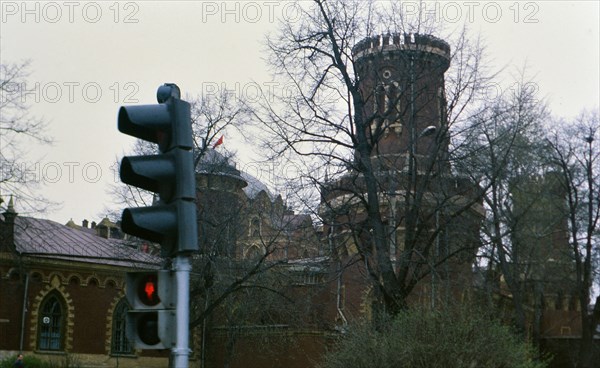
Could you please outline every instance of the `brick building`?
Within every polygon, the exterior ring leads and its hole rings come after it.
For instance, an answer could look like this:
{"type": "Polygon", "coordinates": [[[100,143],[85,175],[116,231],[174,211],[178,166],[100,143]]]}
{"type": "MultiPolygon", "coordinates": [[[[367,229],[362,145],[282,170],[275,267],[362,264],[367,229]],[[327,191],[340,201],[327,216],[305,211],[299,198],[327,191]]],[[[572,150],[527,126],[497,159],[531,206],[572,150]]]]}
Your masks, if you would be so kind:
{"type": "Polygon", "coordinates": [[[130,242],[119,238],[120,234],[117,226],[106,219],[91,228],[86,220],[78,227],[71,220],[67,226],[48,220],[21,216],[16,213],[12,198],[0,221],[0,358],[20,351],[27,355],[35,355],[44,360],[59,362],[70,361],[72,365],[80,364],[85,367],[164,367],[167,361],[165,353],[134,351],[125,339],[125,317],[128,307],[124,294],[125,272],[136,269],[158,268],[162,260],[158,257],[140,250],[130,242]]]}
{"type": "Polygon", "coordinates": [[[314,359],[323,353],[325,341],[330,337],[335,320],[335,309],[331,309],[331,301],[336,299],[329,288],[336,282],[328,279],[330,262],[323,250],[319,235],[310,216],[305,214],[296,214],[285,206],[281,196],[272,194],[266,186],[253,176],[239,171],[224,157],[214,150],[209,150],[197,167],[198,207],[200,242],[200,253],[193,258],[193,267],[200,275],[192,278],[192,295],[196,296],[194,303],[204,306],[192,311],[192,335],[194,358],[199,367],[263,367],[268,366],[305,367],[314,365],[314,359]],[[236,292],[230,294],[205,318],[197,317],[215,300],[226,294],[230,286],[252,274],[236,292]],[[276,293],[260,292],[269,289],[276,293]]]}
{"type": "MultiPolygon", "coordinates": [[[[248,299],[225,306],[196,334],[205,337],[206,345],[199,344],[206,367],[262,367],[266,366],[299,367],[313,366],[330,343],[354,320],[371,317],[378,290],[374,289],[364,249],[369,247],[366,208],[361,207],[364,181],[361,173],[350,168],[347,173],[323,184],[320,218],[324,225],[317,229],[308,215],[297,215],[286,209],[280,196],[270,194],[268,189],[254,190],[256,181],[239,172],[215,153],[210,153],[201,171],[207,177],[200,179],[199,205],[213,209],[200,212],[220,215],[206,220],[215,233],[226,234],[228,245],[237,244],[225,253],[240,262],[268,254],[267,261],[277,265],[278,277],[287,284],[278,291],[293,301],[291,311],[285,302],[265,303],[255,310],[248,299]],[[230,311],[242,307],[253,312],[238,320],[230,311]]],[[[445,113],[444,74],[450,63],[450,48],[444,41],[430,36],[385,35],[364,40],[352,50],[365,101],[365,120],[371,121],[367,134],[372,142],[371,160],[378,182],[381,215],[388,231],[391,261],[397,265],[404,255],[407,217],[403,207],[409,187],[418,186],[422,196],[418,242],[426,243],[431,255],[410,262],[426,267],[417,272],[430,273],[427,265],[451,256],[451,260],[428,276],[421,276],[410,303],[434,304],[452,298],[463,298],[473,282],[471,267],[479,242],[479,225],[484,211],[476,198],[478,186],[452,174],[447,159],[448,142],[444,134],[447,124],[445,113]]]]}

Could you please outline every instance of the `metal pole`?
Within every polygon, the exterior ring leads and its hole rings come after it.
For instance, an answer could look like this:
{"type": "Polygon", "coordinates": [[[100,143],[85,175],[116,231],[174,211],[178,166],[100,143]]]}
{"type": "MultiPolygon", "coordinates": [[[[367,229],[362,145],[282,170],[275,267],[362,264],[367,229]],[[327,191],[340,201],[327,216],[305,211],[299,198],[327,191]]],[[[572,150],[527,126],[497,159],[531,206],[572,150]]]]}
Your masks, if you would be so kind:
{"type": "Polygon", "coordinates": [[[189,346],[189,280],[191,268],[190,257],[183,255],[179,255],[175,258],[173,267],[176,274],[177,295],[176,314],[176,346],[171,350],[174,363],[174,368],[188,368],[188,363],[190,351],[189,346]]]}
{"type": "Polygon", "coordinates": [[[21,321],[21,328],[20,335],[19,352],[21,353],[23,352],[24,344],[24,340],[25,326],[27,310],[28,291],[29,283],[29,276],[26,272],[24,275],[25,279],[25,284],[23,296],[22,310],[21,321]]]}

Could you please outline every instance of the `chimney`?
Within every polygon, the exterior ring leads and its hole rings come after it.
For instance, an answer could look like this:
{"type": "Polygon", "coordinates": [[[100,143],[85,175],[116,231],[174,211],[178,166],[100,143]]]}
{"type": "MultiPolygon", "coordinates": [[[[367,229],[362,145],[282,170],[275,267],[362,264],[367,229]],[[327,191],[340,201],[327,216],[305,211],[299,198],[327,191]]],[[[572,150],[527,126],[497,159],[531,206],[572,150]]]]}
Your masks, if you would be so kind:
{"type": "Polygon", "coordinates": [[[14,236],[15,220],[17,213],[14,208],[14,202],[11,194],[7,209],[3,214],[3,219],[0,223],[0,249],[3,251],[15,251],[14,236]]]}
{"type": "Polygon", "coordinates": [[[85,219],[82,221],[82,225],[84,228],[88,228],[88,225],[89,223],[87,219],[85,219]]]}
{"type": "Polygon", "coordinates": [[[96,229],[97,233],[100,237],[107,238],[107,239],[111,237],[111,228],[113,227],[111,222],[110,221],[107,217],[105,217],[97,224],[96,229]]]}

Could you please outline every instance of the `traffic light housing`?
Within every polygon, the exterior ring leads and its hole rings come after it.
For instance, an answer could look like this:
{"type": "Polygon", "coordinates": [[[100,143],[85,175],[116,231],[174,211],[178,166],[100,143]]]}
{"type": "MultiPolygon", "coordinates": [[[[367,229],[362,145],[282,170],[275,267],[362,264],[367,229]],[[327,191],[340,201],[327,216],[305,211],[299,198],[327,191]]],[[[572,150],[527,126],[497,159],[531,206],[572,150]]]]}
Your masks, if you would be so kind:
{"type": "Polygon", "coordinates": [[[175,344],[175,333],[174,329],[176,316],[175,312],[176,288],[173,284],[174,280],[170,271],[162,270],[158,271],[128,272],[126,276],[126,296],[131,309],[127,312],[126,333],[129,340],[133,343],[135,348],[142,349],[169,349],[175,344]]]}
{"type": "Polygon", "coordinates": [[[123,182],[158,194],[159,200],[154,206],[124,209],[122,216],[121,227],[124,232],[137,237],[161,244],[163,256],[171,257],[198,251],[197,227],[195,199],[196,195],[191,120],[189,103],[179,99],[181,93],[175,84],[166,84],[158,88],[157,96],[158,104],[151,105],[121,106],[118,115],[118,129],[123,133],[157,144],[159,153],[154,155],[130,156],[122,158],[120,169],[120,177],[123,182]]]}

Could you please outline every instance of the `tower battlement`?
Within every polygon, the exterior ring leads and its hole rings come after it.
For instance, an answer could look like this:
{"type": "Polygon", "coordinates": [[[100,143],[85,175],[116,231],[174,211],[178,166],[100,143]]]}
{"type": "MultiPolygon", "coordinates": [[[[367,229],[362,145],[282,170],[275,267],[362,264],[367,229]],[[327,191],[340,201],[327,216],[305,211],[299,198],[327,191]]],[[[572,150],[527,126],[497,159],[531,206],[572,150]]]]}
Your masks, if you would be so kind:
{"type": "Polygon", "coordinates": [[[388,33],[364,39],[356,44],[352,50],[355,72],[364,101],[363,118],[371,123],[367,132],[375,141],[372,151],[374,164],[401,170],[407,161],[406,156],[409,151],[424,158],[428,155],[433,137],[418,139],[419,134],[433,127],[437,129],[447,124],[444,82],[444,74],[450,65],[451,49],[447,42],[431,35],[388,33]]]}
{"type": "Polygon", "coordinates": [[[450,65],[451,52],[450,45],[443,40],[431,35],[421,34],[401,34],[397,33],[393,34],[389,33],[366,38],[357,43],[351,51],[356,61],[365,57],[379,55],[392,52],[403,51],[416,51],[436,55],[442,59],[446,67],[450,65]]]}

